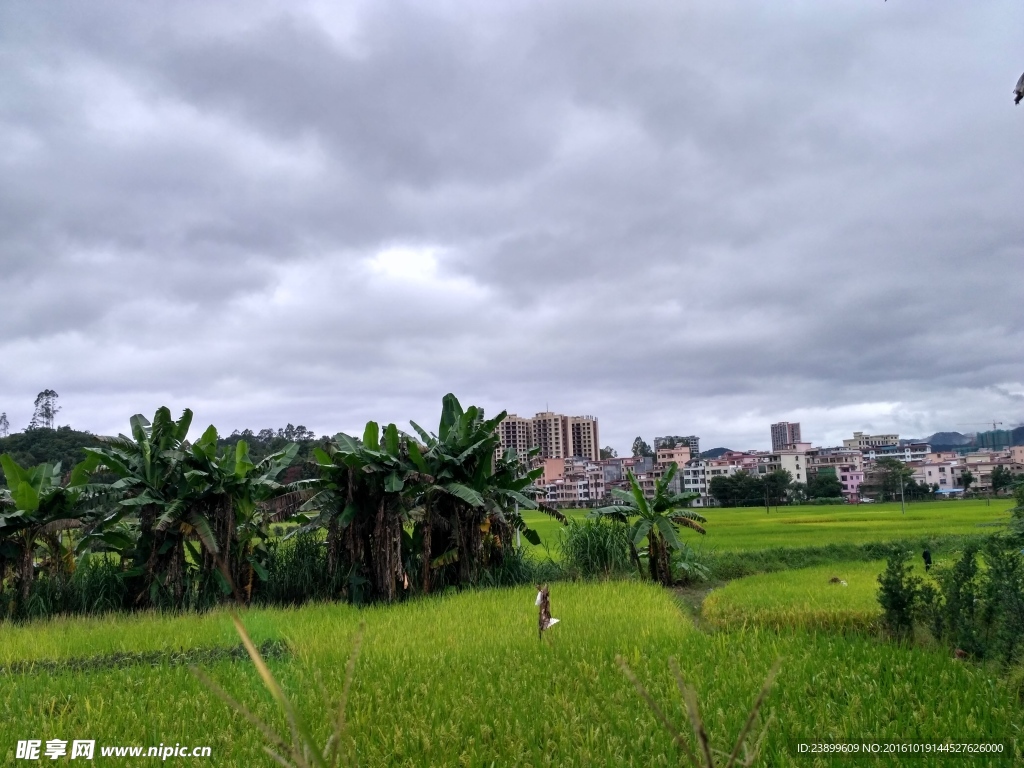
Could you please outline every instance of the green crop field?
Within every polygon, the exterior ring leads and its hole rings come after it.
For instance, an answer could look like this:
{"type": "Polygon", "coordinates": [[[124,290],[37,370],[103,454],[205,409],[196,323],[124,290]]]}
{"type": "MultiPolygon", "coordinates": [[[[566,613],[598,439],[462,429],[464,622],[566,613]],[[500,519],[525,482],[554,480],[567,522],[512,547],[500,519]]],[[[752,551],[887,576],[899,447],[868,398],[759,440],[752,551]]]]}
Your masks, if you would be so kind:
{"type": "MultiPolygon", "coordinates": [[[[714,589],[703,602],[701,616],[711,626],[722,628],[750,625],[784,628],[791,627],[837,630],[874,628],[881,613],[877,598],[878,588],[877,576],[885,569],[885,561],[872,561],[837,564],[751,576],[733,581],[720,588],[714,589]]],[[[918,575],[924,576],[923,566],[918,568],[918,575]]]]}
{"type": "MultiPolygon", "coordinates": [[[[1012,500],[998,499],[990,501],[983,500],[920,502],[907,505],[904,515],[898,503],[825,506],[800,506],[772,508],[769,514],[762,508],[712,508],[701,511],[708,519],[706,536],[685,534],[686,540],[711,550],[726,551],[746,551],[785,547],[816,547],[831,544],[859,544],[936,536],[975,534],[989,534],[995,531],[994,523],[1007,520],[1012,500]]],[[[544,554],[543,543],[556,558],[559,523],[541,512],[526,512],[527,522],[539,532],[543,545],[534,549],[544,554]]],[[[588,510],[568,510],[568,516],[584,517],[588,510]]]]}
{"type": "MultiPolygon", "coordinates": [[[[765,764],[806,765],[792,754],[794,741],[826,739],[1007,741],[1024,726],[1024,716],[1011,688],[983,667],[953,662],[945,652],[887,644],[862,633],[833,634],[796,629],[769,630],[755,623],[714,632],[699,630],[666,591],[644,583],[626,581],[592,584],[555,583],[552,589],[552,613],[563,621],[538,642],[532,589],[476,591],[363,610],[341,605],[249,611],[242,615],[256,641],[285,640],[290,652],[269,664],[324,739],[328,716],[317,681],[336,699],[344,680],[343,668],[360,620],[367,626],[348,712],[361,766],[475,765],[678,765],[678,750],[613,662],[622,653],[674,721],[683,723],[684,711],[666,660],[675,655],[687,679],[694,683],[715,747],[728,749],[771,662],[783,656],[782,672],[764,710],[773,719],[765,744],[765,764]]],[[[211,766],[270,766],[255,732],[173,659],[196,649],[233,646],[237,641],[226,613],[57,620],[18,626],[0,625],[0,764],[13,764],[17,739],[96,739],[99,745],[188,744],[212,747],[211,766]],[[107,666],[102,659],[123,651],[166,651],[165,661],[107,666]]],[[[207,673],[263,717],[280,722],[249,661],[221,660],[202,663],[207,673]]],[[[123,758],[96,758],[99,764],[127,764],[123,758]]],[[[924,758],[914,765],[942,765],[924,758]]]]}

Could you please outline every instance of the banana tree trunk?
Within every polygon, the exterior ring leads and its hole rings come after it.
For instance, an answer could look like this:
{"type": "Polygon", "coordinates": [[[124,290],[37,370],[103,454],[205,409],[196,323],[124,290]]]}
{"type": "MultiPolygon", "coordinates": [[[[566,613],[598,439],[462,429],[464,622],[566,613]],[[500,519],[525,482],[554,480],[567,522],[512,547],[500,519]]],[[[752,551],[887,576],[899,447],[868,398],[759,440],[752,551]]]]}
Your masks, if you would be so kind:
{"type": "Polygon", "coordinates": [[[333,584],[339,565],[340,555],[342,540],[340,525],[337,517],[334,517],[329,524],[326,545],[327,573],[330,580],[333,584]]]}
{"type": "Polygon", "coordinates": [[[429,594],[431,586],[432,535],[432,518],[429,499],[428,500],[423,524],[422,579],[422,588],[423,594],[429,594]]]}
{"type": "Polygon", "coordinates": [[[373,533],[374,550],[374,587],[378,596],[388,602],[392,602],[396,598],[397,583],[402,571],[401,556],[401,518],[395,514],[390,514],[388,499],[386,496],[379,501],[373,533]]]}
{"type": "Polygon", "coordinates": [[[27,607],[34,578],[34,536],[25,532],[23,544],[20,554],[19,573],[19,588],[21,608],[24,612],[27,607]]]}
{"type": "Polygon", "coordinates": [[[649,571],[651,579],[656,583],[663,583],[660,574],[660,544],[658,535],[652,527],[648,534],[649,548],[648,546],[649,571]]]}

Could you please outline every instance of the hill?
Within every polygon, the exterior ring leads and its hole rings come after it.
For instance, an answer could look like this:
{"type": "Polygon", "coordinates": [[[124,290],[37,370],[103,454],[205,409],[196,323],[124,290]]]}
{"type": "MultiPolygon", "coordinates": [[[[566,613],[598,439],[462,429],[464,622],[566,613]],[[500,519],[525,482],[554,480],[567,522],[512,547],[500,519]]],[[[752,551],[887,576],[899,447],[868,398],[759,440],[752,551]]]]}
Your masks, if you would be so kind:
{"type": "Polygon", "coordinates": [[[717,447],[700,453],[700,458],[709,459],[717,458],[730,451],[732,449],[721,447],[717,447]]]}
{"type": "Polygon", "coordinates": [[[34,466],[43,463],[61,462],[63,471],[69,471],[73,465],[85,459],[83,447],[94,447],[101,444],[100,438],[90,433],[77,431],[68,426],[62,426],[55,429],[40,428],[12,434],[4,438],[0,438],[0,454],[9,453],[17,463],[24,467],[34,466]]]}

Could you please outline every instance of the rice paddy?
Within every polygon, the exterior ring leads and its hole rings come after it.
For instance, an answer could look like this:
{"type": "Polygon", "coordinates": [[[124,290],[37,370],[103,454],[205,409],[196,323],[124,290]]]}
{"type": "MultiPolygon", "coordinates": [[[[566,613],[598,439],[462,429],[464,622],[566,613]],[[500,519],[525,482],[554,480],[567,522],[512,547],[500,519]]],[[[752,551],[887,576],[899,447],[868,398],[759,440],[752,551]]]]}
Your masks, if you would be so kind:
{"type": "MultiPolygon", "coordinates": [[[[782,656],[782,671],[762,713],[769,722],[761,759],[764,765],[850,765],[850,757],[809,758],[796,753],[796,743],[809,741],[992,742],[1007,744],[1005,758],[956,759],[958,765],[1008,765],[1024,757],[1015,741],[1024,726],[1024,714],[1016,687],[999,670],[954,660],[944,648],[897,645],[879,637],[876,580],[884,562],[838,562],[738,579],[709,592],[696,624],[669,591],[636,580],[552,584],[552,614],[562,621],[538,641],[532,588],[472,591],[365,609],[339,604],[314,604],[292,609],[250,609],[241,615],[254,641],[268,651],[268,663],[322,741],[328,737],[331,712],[344,684],[344,666],[361,622],[365,632],[348,708],[349,732],[361,766],[680,765],[681,753],[614,662],[621,654],[673,721],[683,726],[686,715],[667,662],[673,656],[695,688],[714,747],[728,750],[771,663],[782,656]]],[[[97,746],[179,744],[211,746],[210,766],[270,766],[259,733],[222,703],[188,669],[195,664],[261,717],[280,726],[280,717],[250,662],[238,653],[239,639],[226,612],[184,615],[142,613],[0,625],[0,764],[15,764],[16,741],[23,739],[96,739],[97,746]]],[[[763,509],[709,510],[707,546],[740,558],[760,550],[990,533],[1010,505],[985,501],[914,504],[904,517],[897,507],[795,507],[766,515],[763,509]]],[[[549,543],[557,537],[554,520],[531,520],[549,543]]],[[[949,758],[914,758],[914,765],[946,765],[949,758]]],[[[126,764],[125,758],[101,758],[97,763],[126,764]]],[[[900,758],[879,758],[879,764],[902,764],[900,758]]]]}
{"type": "MultiPolygon", "coordinates": [[[[347,715],[361,766],[467,765],[678,765],[680,753],[613,662],[621,653],[673,720],[683,724],[684,711],[666,662],[675,655],[687,679],[694,684],[715,747],[728,749],[769,666],[781,655],[783,670],[764,710],[772,720],[764,746],[765,765],[807,765],[794,751],[797,740],[1010,740],[1024,724],[1021,709],[1010,687],[984,668],[951,661],[946,652],[888,644],[863,633],[837,634],[787,626],[779,632],[758,621],[724,621],[722,631],[701,631],[680,609],[669,592],[644,583],[622,581],[586,584],[558,583],[552,587],[552,614],[562,620],[538,642],[532,589],[497,589],[415,601],[390,608],[357,609],[342,605],[317,605],[296,609],[251,610],[242,615],[256,642],[284,641],[289,651],[270,660],[271,668],[324,740],[331,706],[321,700],[318,678],[334,701],[343,686],[345,660],[361,621],[366,630],[347,715]]],[[[212,747],[211,766],[269,766],[257,733],[210,692],[183,665],[151,661],[101,669],[75,669],[74,658],[133,650],[173,651],[238,645],[227,614],[57,620],[0,629],[0,667],[27,661],[67,660],[66,670],[57,665],[0,674],[0,763],[13,763],[16,739],[96,739],[98,745],[202,744],[212,747]]],[[[205,671],[263,718],[280,721],[251,664],[220,656],[198,661],[205,671]]],[[[856,580],[872,569],[862,564],[843,574],[856,580]]],[[[763,582],[750,581],[748,591],[762,591],[763,582]]],[[[927,757],[914,765],[943,764],[927,757]]],[[[735,589],[736,606],[745,590],[735,589]]]]}
{"type": "MultiPolygon", "coordinates": [[[[712,508],[700,510],[708,519],[706,536],[687,535],[686,539],[713,551],[727,552],[760,550],[776,548],[819,547],[828,544],[859,544],[955,535],[990,534],[998,530],[998,525],[1008,519],[1008,511],[1013,504],[1011,499],[971,499],[907,504],[905,515],[898,503],[825,506],[783,506],[766,513],[764,508],[712,508]]],[[[553,556],[557,557],[558,522],[540,512],[526,512],[526,520],[541,535],[542,545],[536,549],[543,555],[545,544],[553,556]]],[[[567,516],[584,517],[589,510],[567,510],[567,516]]]]}
{"type": "Polygon", "coordinates": [[[823,629],[833,631],[876,628],[881,612],[877,599],[878,586],[877,577],[885,568],[884,561],[839,563],[811,568],[765,574],[738,579],[712,591],[703,602],[701,616],[711,627],[724,628],[752,625],[777,628],[823,629]]]}

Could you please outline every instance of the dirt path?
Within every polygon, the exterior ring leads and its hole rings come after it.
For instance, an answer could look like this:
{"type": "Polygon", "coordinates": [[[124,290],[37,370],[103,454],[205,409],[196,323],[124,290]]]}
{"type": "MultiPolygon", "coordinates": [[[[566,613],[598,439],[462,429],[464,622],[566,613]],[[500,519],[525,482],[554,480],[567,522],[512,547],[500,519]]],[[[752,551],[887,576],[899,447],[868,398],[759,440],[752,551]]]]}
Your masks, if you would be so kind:
{"type": "Polygon", "coordinates": [[[671,590],[676,601],[690,616],[697,628],[702,628],[701,619],[701,606],[704,600],[711,591],[725,585],[728,581],[716,581],[684,587],[676,587],[671,590]]]}

